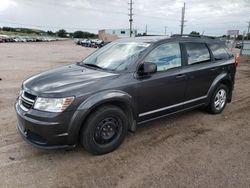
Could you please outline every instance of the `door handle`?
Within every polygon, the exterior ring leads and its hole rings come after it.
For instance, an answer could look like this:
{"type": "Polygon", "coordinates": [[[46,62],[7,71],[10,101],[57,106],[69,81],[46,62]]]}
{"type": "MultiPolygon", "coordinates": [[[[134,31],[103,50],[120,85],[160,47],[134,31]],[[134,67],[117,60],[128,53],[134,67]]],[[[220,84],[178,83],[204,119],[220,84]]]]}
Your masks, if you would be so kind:
{"type": "Polygon", "coordinates": [[[219,69],[215,67],[210,69],[211,71],[215,71],[219,69]]]}
{"type": "Polygon", "coordinates": [[[186,77],[186,75],[185,74],[181,74],[179,75],[178,75],[174,78],[178,79],[186,77]]]}

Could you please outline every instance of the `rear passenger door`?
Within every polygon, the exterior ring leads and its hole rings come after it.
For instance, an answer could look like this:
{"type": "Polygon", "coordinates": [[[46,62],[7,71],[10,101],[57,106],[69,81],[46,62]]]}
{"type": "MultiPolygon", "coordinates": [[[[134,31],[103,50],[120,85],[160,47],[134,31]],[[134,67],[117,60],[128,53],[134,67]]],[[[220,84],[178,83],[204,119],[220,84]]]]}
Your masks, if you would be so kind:
{"type": "Polygon", "coordinates": [[[215,66],[213,58],[208,47],[206,43],[198,42],[186,42],[181,44],[184,46],[185,52],[185,63],[188,74],[187,73],[188,78],[187,97],[188,100],[197,99],[201,99],[205,98],[212,83],[219,73],[219,69],[215,66]]]}

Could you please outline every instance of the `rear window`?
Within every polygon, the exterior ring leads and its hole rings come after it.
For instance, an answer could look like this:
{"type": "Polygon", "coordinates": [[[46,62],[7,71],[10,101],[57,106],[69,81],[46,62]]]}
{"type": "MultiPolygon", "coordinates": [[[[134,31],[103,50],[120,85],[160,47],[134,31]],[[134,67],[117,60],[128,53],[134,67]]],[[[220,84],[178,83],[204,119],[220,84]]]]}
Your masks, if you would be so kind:
{"type": "Polygon", "coordinates": [[[204,43],[185,43],[186,51],[187,51],[188,63],[189,65],[194,64],[205,62],[211,61],[210,60],[210,55],[209,51],[207,47],[204,43]]]}
{"type": "Polygon", "coordinates": [[[228,53],[224,47],[222,46],[224,45],[216,44],[209,44],[209,46],[212,52],[215,59],[216,60],[221,60],[228,59],[230,57],[228,53]]]}

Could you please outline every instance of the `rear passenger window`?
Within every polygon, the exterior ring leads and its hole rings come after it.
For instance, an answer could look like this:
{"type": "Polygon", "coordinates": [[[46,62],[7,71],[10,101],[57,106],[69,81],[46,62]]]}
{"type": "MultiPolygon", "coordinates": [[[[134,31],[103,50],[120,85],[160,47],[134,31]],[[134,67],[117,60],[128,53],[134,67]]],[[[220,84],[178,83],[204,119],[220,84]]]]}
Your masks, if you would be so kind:
{"type": "Polygon", "coordinates": [[[188,63],[189,65],[192,64],[200,63],[210,61],[210,55],[209,51],[207,47],[204,43],[185,43],[186,51],[187,49],[188,63]]]}
{"type": "Polygon", "coordinates": [[[216,44],[209,44],[209,46],[212,52],[215,59],[215,60],[219,60],[228,59],[229,57],[229,55],[226,50],[222,45],[216,44]]]}

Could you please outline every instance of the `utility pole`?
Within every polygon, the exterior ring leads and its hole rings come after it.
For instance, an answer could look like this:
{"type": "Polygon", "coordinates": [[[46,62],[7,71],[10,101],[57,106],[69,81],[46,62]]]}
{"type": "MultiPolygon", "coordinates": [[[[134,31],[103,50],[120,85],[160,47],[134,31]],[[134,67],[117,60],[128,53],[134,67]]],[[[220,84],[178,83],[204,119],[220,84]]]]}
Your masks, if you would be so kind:
{"type": "Polygon", "coordinates": [[[145,30],[145,35],[147,35],[147,25],[146,23],[145,30]]]}
{"type": "Polygon", "coordinates": [[[249,37],[250,33],[249,35],[250,31],[250,22],[249,22],[247,35],[247,40],[249,40],[249,37]]]}
{"type": "Polygon", "coordinates": [[[182,8],[181,24],[181,35],[183,35],[184,27],[185,26],[184,23],[186,22],[185,19],[185,2],[183,7],[182,8]]]}
{"type": "Polygon", "coordinates": [[[165,28],[165,34],[166,36],[167,27],[166,25],[165,28]]]}
{"type": "Polygon", "coordinates": [[[134,1],[130,0],[129,5],[129,15],[130,29],[130,37],[132,37],[132,29],[133,15],[133,2],[134,1]]]}
{"type": "Polygon", "coordinates": [[[242,44],[244,44],[244,40],[246,32],[244,31],[243,30],[242,40],[242,44]]]}

